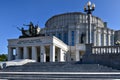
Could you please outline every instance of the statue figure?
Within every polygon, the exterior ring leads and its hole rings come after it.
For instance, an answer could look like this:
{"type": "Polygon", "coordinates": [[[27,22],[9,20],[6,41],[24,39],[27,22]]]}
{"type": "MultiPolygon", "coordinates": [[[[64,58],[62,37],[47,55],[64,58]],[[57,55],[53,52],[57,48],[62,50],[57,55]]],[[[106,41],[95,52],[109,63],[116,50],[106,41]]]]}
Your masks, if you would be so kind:
{"type": "Polygon", "coordinates": [[[26,34],[26,30],[24,30],[23,26],[21,29],[18,27],[16,28],[22,32],[22,36],[24,36],[24,37],[29,35],[26,34]]]}
{"type": "Polygon", "coordinates": [[[17,27],[19,31],[20,30],[22,34],[23,35],[19,37],[21,38],[30,37],[43,36],[44,36],[44,34],[40,34],[40,30],[41,30],[39,26],[37,25],[34,26],[32,22],[29,22],[31,23],[27,25],[23,24],[25,26],[29,26],[29,29],[28,30],[24,30],[23,26],[21,29],[17,27]]]}
{"type": "Polygon", "coordinates": [[[40,27],[37,25],[35,25],[35,34],[38,35],[40,34],[40,27]]]}
{"type": "Polygon", "coordinates": [[[29,36],[33,36],[34,28],[34,26],[32,22],[29,23],[31,24],[25,25],[24,23],[24,26],[29,26],[29,36]]]}

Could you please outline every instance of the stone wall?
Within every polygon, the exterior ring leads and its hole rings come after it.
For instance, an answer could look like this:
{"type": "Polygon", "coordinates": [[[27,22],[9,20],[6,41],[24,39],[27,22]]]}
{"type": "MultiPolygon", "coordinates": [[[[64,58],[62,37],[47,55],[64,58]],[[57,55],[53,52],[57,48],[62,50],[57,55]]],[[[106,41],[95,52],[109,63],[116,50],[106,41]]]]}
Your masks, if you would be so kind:
{"type": "MultiPolygon", "coordinates": [[[[86,52],[84,56],[83,57],[83,62],[86,63],[94,63],[95,65],[95,63],[108,66],[108,67],[117,68],[115,69],[120,69],[120,51],[119,50],[120,46],[109,46],[103,47],[106,48],[104,49],[108,51],[103,51],[107,53],[103,53],[102,51],[100,51],[101,53],[96,54],[92,53],[95,52],[92,50],[96,47],[91,46],[94,44],[86,44],[86,52]],[[109,48],[112,47],[112,52],[108,53],[109,52],[107,48],[109,48]],[[113,48],[117,49],[115,50],[117,51],[114,50],[113,52],[113,48]]],[[[99,46],[100,50],[101,50],[102,47],[103,49],[102,45],[100,48],[99,46]]]]}
{"type": "Polygon", "coordinates": [[[120,69],[120,54],[91,54],[89,55],[85,55],[83,58],[83,62],[86,63],[95,63],[103,65],[114,68],[119,69],[120,69]]]}

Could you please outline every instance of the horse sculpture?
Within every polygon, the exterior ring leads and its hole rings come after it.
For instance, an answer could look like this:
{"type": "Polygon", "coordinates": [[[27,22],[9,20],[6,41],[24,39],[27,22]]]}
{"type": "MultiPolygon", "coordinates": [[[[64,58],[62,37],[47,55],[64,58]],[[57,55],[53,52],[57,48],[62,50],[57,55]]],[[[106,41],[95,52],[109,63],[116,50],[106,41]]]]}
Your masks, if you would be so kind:
{"type": "Polygon", "coordinates": [[[35,37],[40,35],[40,30],[41,30],[39,26],[37,25],[34,26],[32,22],[29,23],[31,24],[25,25],[24,23],[24,26],[29,26],[29,29],[28,30],[24,30],[23,26],[21,29],[17,27],[18,29],[19,30],[20,30],[22,34],[23,35],[19,37],[21,38],[30,37],[35,37]]]}

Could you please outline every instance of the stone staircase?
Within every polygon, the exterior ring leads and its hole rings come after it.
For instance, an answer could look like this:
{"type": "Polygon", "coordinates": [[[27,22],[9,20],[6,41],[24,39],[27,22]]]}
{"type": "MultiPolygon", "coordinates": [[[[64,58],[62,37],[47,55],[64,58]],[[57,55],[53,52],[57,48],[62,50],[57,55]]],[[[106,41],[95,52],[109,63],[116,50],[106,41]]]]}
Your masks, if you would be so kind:
{"type": "Polygon", "coordinates": [[[0,70],[0,80],[2,79],[13,80],[97,80],[95,79],[100,80],[107,80],[120,79],[120,74],[119,70],[116,70],[109,67],[104,66],[97,64],[91,64],[76,62],[53,62],[41,63],[35,62],[37,63],[28,63],[24,65],[20,66],[11,66],[4,69],[0,70]]]}
{"type": "Polygon", "coordinates": [[[119,70],[111,69],[113,68],[109,67],[97,64],[85,64],[84,62],[84,64],[77,62],[53,62],[41,63],[35,62],[37,63],[28,63],[22,66],[11,66],[6,68],[1,71],[6,72],[119,72],[119,70]]]}

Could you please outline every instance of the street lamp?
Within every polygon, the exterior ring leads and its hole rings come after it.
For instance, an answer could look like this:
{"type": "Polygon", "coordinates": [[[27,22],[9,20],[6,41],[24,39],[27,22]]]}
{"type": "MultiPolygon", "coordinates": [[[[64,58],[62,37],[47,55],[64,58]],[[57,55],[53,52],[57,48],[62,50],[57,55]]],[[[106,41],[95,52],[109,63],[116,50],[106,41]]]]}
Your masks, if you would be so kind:
{"type": "Polygon", "coordinates": [[[84,12],[86,12],[88,16],[87,20],[88,18],[88,44],[91,44],[92,42],[92,36],[91,33],[92,35],[91,28],[91,17],[92,13],[95,9],[95,4],[92,4],[92,6],[90,0],[84,7],[84,12]]]}

